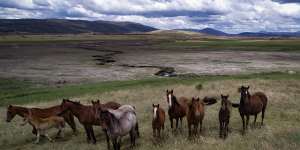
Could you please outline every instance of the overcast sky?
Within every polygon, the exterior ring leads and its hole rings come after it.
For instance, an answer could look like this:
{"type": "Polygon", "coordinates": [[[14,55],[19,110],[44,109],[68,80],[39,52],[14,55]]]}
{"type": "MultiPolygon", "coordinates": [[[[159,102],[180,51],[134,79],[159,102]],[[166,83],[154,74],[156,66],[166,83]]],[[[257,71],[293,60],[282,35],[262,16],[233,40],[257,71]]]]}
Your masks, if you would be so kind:
{"type": "Polygon", "coordinates": [[[136,22],[162,29],[170,29],[189,28],[200,29],[209,27],[231,33],[235,33],[247,31],[300,31],[300,0],[0,0],[0,19],[32,18],[56,18],[73,19],[96,20],[127,21],[136,22]]]}

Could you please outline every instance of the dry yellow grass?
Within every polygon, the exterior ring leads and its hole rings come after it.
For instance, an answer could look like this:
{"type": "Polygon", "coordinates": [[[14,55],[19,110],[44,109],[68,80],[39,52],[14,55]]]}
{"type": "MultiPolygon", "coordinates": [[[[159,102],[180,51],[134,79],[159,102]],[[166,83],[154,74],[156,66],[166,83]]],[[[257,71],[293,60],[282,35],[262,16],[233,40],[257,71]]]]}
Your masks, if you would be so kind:
{"type": "MultiPolygon", "coordinates": [[[[207,82],[204,84],[202,90],[197,90],[194,85],[179,85],[155,87],[150,87],[144,86],[144,88],[123,90],[92,95],[83,95],[71,99],[75,100],[79,100],[83,103],[90,104],[89,100],[99,99],[103,102],[108,101],[116,101],[125,104],[131,104],[136,106],[138,118],[140,125],[141,138],[137,140],[138,146],[134,149],[161,149],[165,150],[184,149],[207,149],[265,149],[269,150],[276,149],[300,149],[300,103],[298,100],[300,97],[300,82],[297,80],[268,80],[254,79],[252,80],[227,80],[207,82]],[[221,103],[206,107],[204,122],[204,130],[200,137],[190,140],[187,139],[186,119],[184,123],[182,130],[175,133],[171,132],[168,118],[166,121],[166,129],[162,140],[158,141],[152,138],[151,120],[152,118],[152,103],[160,103],[163,108],[167,110],[165,94],[165,89],[174,89],[175,96],[199,96],[200,98],[206,96],[219,96],[221,93],[230,95],[229,99],[235,102],[239,102],[239,94],[236,87],[243,85],[250,85],[250,91],[264,91],[268,97],[269,101],[266,112],[265,125],[261,128],[250,128],[247,134],[242,137],[241,132],[242,123],[237,109],[233,109],[230,125],[230,132],[227,139],[223,140],[218,137],[218,111],[221,103]]],[[[13,122],[9,123],[2,121],[0,123],[0,147],[6,149],[34,149],[32,150],[41,149],[70,149],[74,150],[79,149],[106,149],[105,139],[100,127],[95,127],[96,137],[98,141],[96,145],[87,144],[84,131],[81,125],[77,123],[80,131],[79,135],[73,136],[69,127],[66,128],[65,134],[65,138],[54,143],[50,143],[46,140],[42,140],[41,144],[37,145],[33,144],[35,138],[31,133],[31,129],[29,126],[23,127],[19,127],[20,119],[18,116],[13,122]]],[[[38,106],[43,107],[58,104],[62,101],[60,100],[44,103],[34,103],[26,106],[38,106]]],[[[129,149],[129,140],[127,136],[123,140],[122,149],[129,149]]],[[[0,108],[1,118],[5,118],[6,108],[0,108]]],[[[261,121],[260,114],[257,122],[261,121]]],[[[254,120],[251,116],[250,123],[254,120]]],[[[54,130],[51,135],[54,136],[54,130]]]]}

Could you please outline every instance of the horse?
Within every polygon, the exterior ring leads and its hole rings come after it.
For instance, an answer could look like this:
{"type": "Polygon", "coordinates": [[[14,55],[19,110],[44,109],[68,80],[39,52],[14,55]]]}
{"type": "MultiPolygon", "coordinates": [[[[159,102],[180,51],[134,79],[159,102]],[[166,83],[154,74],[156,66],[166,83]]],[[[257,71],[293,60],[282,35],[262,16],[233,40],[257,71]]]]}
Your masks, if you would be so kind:
{"type": "Polygon", "coordinates": [[[63,109],[65,111],[69,111],[73,113],[78,119],[79,121],[84,127],[87,136],[87,140],[89,144],[92,139],[92,143],[95,144],[96,142],[96,140],[93,129],[93,125],[95,125],[100,126],[100,122],[95,116],[96,112],[94,111],[93,106],[89,106],[81,104],[79,103],[81,102],[75,102],[64,98],[61,104],[61,109],[63,109]]]}
{"type": "Polygon", "coordinates": [[[261,111],[262,113],[261,118],[262,116],[261,127],[263,124],[265,112],[267,105],[268,99],[266,95],[262,92],[257,92],[251,95],[249,91],[250,86],[246,87],[242,86],[237,90],[241,93],[239,108],[239,112],[242,119],[243,125],[243,133],[245,133],[245,131],[248,127],[248,126],[250,115],[254,115],[254,120],[253,124],[255,125],[257,116],[261,111]],[[246,116],[246,123],[244,117],[244,116],[246,116]]]}
{"type": "Polygon", "coordinates": [[[62,131],[65,126],[65,121],[63,117],[57,116],[50,116],[46,118],[40,118],[36,116],[32,115],[32,111],[29,109],[28,108],[29,113],[24,116],[24,121],[21,125],[23,126],[27,124],[28,123],[33,126],[36,130],[37,132],[37,136],[36,134],[37,139],[36,139],[35,143],[38,144],[40,139],[40,135],[44,135],[50,142],[54,142],[53,141],[46,132],[47,130],[52,128],[56,128],[59,130],[58,132],[61,137],[61,135],[62,131]]]}
{"type": "Polygon", "coordinates": [[[165,111],[161,108],[160,109],[159,104],[155,105],[156,104],[152,104],[153,108],[153,116],[152,125],[153,133],[153,137],[157,137],[156,136],[160,137],[160,131],[163,130],[164,130],[165,115],[165,111]]]}
{"type": "Polygon", "coordinates": [[[229,95],[222,95],[221,93],[221,106],[219,112],[219,121],[220,127],[219,136],[220,138],[224,138],[225,139],[227,137],[229,128],[228,127],[230,120],[231,111],[232,107],[232,104],[230,100],[228,100],[229,95]]]}
{"type": "Polygon", "coordinates": [[[200,123],[200,133],[202,130],[202,123],[204,116],[204,104],[202,100],[201,102],[199,96],[197,99],[193,97],[192,96],[192,101],[188,104],[188,108],[187,119],[188,129],[189,137],[193,136],[192,135],[192,124],[194,128],[194,131],[193,131],[195,135],[198,133],[198,127],[200,123]]]}
{"type": "Polygon", "coordinates": [[[178,127],[178,122],[180,119],[181,126],[182,128],[182,118],[184,118],[186,116],[188,107],[187,104],[189,100],[185,97],[180,97],[178,100],[177,98],[174,94],[173,90],[169,91],[168,89],[166,92],[167,102],[169,107],[168,112],[170,122],[172,130],[173,128],[173,119],[177,120],[176,121],[176,130],[178,127]]]}
{"type": "MultiPolygon", "coordinates": [[[[129,105],[124,105],[115,110],[111,109],[103,109],[98,115],[103,123],[103,125],[107,130],[108,135],[111,139],[113,143],[114,150],[119,150],[121,146],[121,138],[126,135],[128,134],[130,135],[131,145],[132,147],[135,146],[135,142],[136,138],[139,134],[138,130],[138,126],[136,114],[135,109],[133,106],[129,105]]],[[[108,148],[109,146],[109,140],[108,142],[108,148]]]]}
{"type": "MultiPolygon", "coordinates": [[[[17,115],[23,118],[27,115],[28,115],[29,110],[31,111],[33,115],[38,117],[41,118],[48,118],[46,117],[61,115],[64,119],[67,124],[72,128],[74,134],[78,133],[77,132],[76,125],[75,123],[73,114],[71,112],[67,111],[63,113],[61,112],[63,111],[60,106],[60,105],[53,106],[48,108],[29,108],[17,106],[9,105],[7,108],[7,113],[6,122],[11,122],[12,119],[17,115]]],[[[31,127],[33,127],[32,132],[33,134],[37,134],[37,132],[34,126],[31,127]]]]}

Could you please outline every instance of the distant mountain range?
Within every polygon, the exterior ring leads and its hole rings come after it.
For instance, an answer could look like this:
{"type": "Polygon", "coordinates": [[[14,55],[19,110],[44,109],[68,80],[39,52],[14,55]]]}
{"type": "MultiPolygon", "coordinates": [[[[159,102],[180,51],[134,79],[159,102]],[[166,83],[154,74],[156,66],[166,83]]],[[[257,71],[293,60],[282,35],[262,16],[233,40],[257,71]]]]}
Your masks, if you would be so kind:
{"type": "Polygon", "coordinates": [[[28,33],[39,34],[50,33],[55,34],[59,33],[63,34],[72,33],[85,33],[92,32],[108,34],[121,33],[143,32],[147,32],[156,30],[155,28],[136,23],[130,22],[123,22],[101,21],[94,21],[78,20],[56,19],[0,19],[0,33],[28,33]]]}
{"type": "Polygon", "coordinates": [[[188,31],[201,33],[209,35],[218,36],[233,36],[250,37],[300,37],[300,31],[296,32],[263,32],[265,31],[257,32],[244,32],[237,34],[231,34],[227,33],[211,28],[207,28],[199,30],[195,29],[175,29],[177,30],[188,31]]]}

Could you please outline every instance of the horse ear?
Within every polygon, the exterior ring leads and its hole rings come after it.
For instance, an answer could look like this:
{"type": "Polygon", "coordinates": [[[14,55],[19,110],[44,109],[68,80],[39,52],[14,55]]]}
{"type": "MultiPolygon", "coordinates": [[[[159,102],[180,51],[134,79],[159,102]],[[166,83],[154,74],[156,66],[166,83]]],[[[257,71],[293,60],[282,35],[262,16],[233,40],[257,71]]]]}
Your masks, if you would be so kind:
{"type": "Polygon", "coordinates": [[[154,106],[156,105],[152,104],[153,107],[156,107],[154,106]]]}
{"type": "Polygon", "coordinates": [[[166,93],[169,93],[169,90],[167,88],[166,93]]]}
{"type": "Polygon", "coordinates": [[[228,99],[229,95],[229,94],[227,94],[226,96],[228,99]]]}
{"type": "Polygon", "coordinates": [[[159,109],[159,104],[157,106],[159,109]]]}
{"type": "Polygon", "coordinates": [[[249,89],[251,87],[249,86],[246,88],[249,89]]]}
{"type": "Polygon", "coordinates": [[[171,91],[172,95],[173,93],[173,88],[171,91]]]}
{"type": "Polygon", "coordinates": [[[192,97],[192,101],[196,100],[194,99],[196,98],[192,97]]]}
{"type": "Polygon", "coordinates": [[[100,103],[100,100],[98,98],[97,103],[100,103]]]}
{"type": "Polygon", "coordinates": [[[221,94],[221,98],[225,97],[223,96],[225,95],[221,94]]]}
{"type": "Polygon", "coordinates": [[[200,101],[200,98],[198,96],[197,101],[200,101]]]}
{"type": "Polygon", "coordinates": [[[8,108],[12,108],[12,105],[9,105],[8,108]]]}

